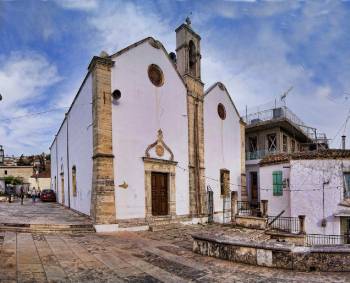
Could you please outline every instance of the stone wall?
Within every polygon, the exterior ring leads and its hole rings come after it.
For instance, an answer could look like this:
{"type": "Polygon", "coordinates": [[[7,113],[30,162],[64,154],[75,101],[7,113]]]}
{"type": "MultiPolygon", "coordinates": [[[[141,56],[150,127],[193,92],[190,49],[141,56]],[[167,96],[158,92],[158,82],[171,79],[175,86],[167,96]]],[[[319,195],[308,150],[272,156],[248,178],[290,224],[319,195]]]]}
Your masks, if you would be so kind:
{"type": "Polygon", "coordinates": [[[329,272],[350,271],[350,247],[345,246],[323,247],[295,247],[294,245],[286,244],[263,242],[252,242],[234,239],[223,236],[202,234],[200,235],[192,235],[194,240],[193,245],[193,252],[203,255],[214,257],[231,261],[254,265],[278,268],[301,271],[324,271],[329,272]]]}
{"type": "Polygon", "coordinates": [[[266,227],[266,218],[250,216],[235,216],[235,225],[241,227],[249,228],[254,229],[260,229],[264,230],[266,227]]]}
{"type": "Polygon", "coordinates": [[[93,175],[92,187],[91,208],[91,214],[94,224],[115,224],[116,220],[115,197],[113,152],[112,149],[112,134],[111,77],[111,68],[113,63],[110,59],[97,57],[95,56],[89,66],[89,70],[92,74],[93,96],[93,175]]]}

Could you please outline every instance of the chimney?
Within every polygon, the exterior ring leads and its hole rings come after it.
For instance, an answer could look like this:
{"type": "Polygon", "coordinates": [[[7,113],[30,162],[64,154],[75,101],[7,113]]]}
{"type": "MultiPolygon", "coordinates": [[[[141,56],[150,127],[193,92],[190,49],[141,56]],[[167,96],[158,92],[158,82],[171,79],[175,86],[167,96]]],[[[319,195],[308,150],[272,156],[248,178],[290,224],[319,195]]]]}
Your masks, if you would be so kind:
{"type": "Polygon", "coordinates": [[[342,150],[345,150],[346,148],[346,136],[344,135],[342,135],[341,139],[342,137],[342,150]]]}

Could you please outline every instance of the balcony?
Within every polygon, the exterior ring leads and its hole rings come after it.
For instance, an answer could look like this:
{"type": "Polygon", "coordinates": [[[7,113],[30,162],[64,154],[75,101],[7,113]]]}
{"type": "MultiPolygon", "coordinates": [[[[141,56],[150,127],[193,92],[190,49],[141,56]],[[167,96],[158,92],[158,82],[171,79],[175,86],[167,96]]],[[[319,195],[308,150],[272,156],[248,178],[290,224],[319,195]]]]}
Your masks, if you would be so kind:
{"type": "Polygon", "coordinates": [[[250,152],[246,152],[246,160],[256,160],[261,159],[268,155],[272,155],[281,153],[280,151],[274,150],[276,151],[260,150],[256,150],[258,151],[250,152]]]}

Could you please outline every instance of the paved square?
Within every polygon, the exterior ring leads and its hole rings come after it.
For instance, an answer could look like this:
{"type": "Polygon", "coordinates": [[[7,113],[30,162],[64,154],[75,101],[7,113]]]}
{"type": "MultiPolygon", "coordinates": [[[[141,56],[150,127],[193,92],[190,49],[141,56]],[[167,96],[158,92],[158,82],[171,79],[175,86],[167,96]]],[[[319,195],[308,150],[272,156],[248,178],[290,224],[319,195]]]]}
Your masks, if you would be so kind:
{"type": "MultiPolygon", "coordinates": [[[[272,269],[239,264],[202,256],[192,253],[192,244],[189,233],[208,228],[198,225],[193,226],[180,226],[173,230],[154,232],[123,232],[112,234],[67,235],[63,234],[38,234],[5,232],[0,234],[0,282],[7,282],[193,282],[333,282],[350,282],[350,274],[344,273],[306,273],[272,269]]],[[[208,229],[219,229],[215,224],[208,229]]]]}

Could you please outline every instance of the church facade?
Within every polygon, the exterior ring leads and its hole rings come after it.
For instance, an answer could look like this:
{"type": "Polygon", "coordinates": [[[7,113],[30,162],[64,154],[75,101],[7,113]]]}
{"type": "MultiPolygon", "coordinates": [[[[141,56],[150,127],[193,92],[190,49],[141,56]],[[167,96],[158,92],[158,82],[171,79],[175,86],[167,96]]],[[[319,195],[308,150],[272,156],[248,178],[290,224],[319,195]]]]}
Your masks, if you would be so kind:
{"type": "Polygon", "coordinates": [[[200,36],[192,30],[189,21],[176,28],[176,54],[167,52],[160,42],[150,37],[142,40],[112,55],[103,52],[98,56],[93,57],[84,80],[51,146],[51,188],[56,191],[58,203],[89,216],[93,219],[97,231],[114,231],[118,229],[146,229],[153,223],[192,222],[205,221],[208,215],[208,190],[213,191],[215,220],[220,221],[223,210],[223,199],[234,189],[240,197],[244,170],[244,125],[223,83],[216,83],[205,92],[201,78],[201,59],[200,36]]]}

